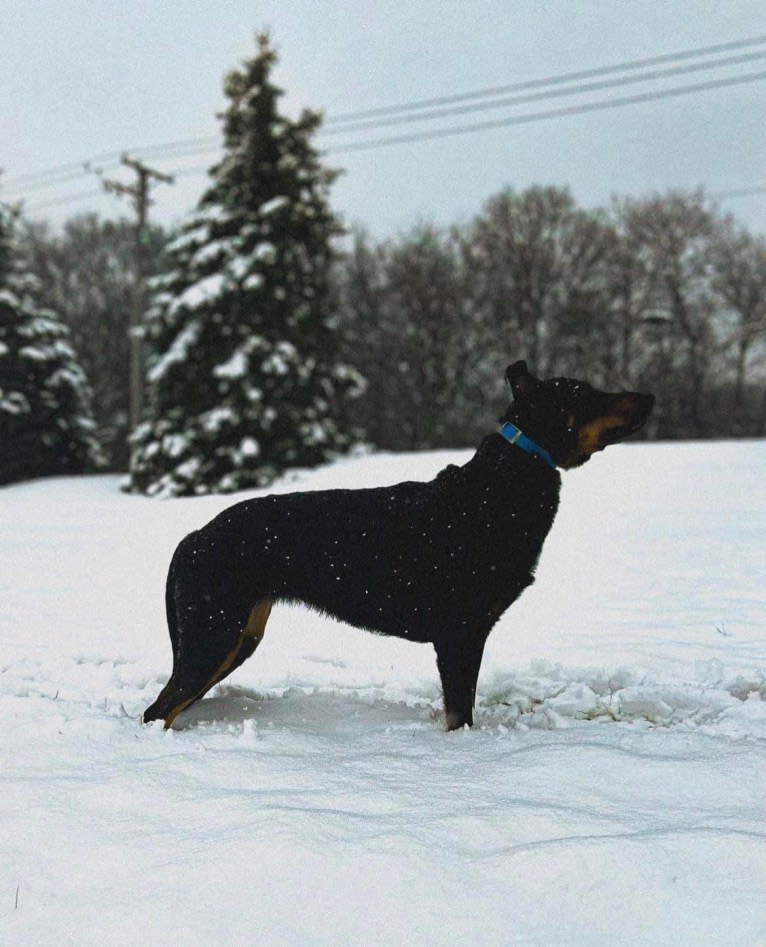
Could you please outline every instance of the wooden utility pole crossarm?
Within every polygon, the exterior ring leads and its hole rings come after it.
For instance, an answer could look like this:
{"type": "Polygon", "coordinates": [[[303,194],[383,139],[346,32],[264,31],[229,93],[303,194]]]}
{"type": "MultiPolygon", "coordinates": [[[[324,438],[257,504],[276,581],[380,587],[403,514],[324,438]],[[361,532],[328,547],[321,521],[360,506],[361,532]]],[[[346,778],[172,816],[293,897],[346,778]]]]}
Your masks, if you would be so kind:
{"type": "Polygon", "coordinates": [[[135,276],[133,286],[129,335],[130,339],[130,386],[129,412],[130,429],[134,430],[141,420],[143,387],[143,336],[141,324],[144,304],[145,254],[145,241],[148,218],[148,209],[151,204],[150,190],[153,182],[174,183],[173,177],[150,167],[137,159],[124,154],[120,162],[136,174],[135,183],[130,184],[106,178],[98,172],[106,191],[121,197],[125,196],[132,199],[137,218],[135,232],[135,276]]]}

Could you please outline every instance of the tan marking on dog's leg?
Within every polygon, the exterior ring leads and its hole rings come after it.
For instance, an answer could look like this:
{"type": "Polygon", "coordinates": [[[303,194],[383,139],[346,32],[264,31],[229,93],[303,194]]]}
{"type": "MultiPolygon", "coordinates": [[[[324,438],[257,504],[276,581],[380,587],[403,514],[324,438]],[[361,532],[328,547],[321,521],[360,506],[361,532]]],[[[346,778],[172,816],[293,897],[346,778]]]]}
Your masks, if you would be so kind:
{"type": "Polygon", "coordinates": [[[257,647],[264,635],[265,626],[274,603],[270,600],[264,600],[252,608],[247,624],[237,640],[236,644],[202,689],[172,710],[165,719],[164,729],[169,729],[176,717],[185,709],[202,696],[227,674],[239,654],[243,641],[246,637],[255,638],[257,647]]]}
{"type": "Polygon", "coordinates": [[[246,627],[242,633],[242,637],[253,637],[259,644],[264,635],[266,623],[269,617],[273,604],[272,600],[265,599],[252,608],[246,627]]]}
{"type": "Polygon", "coordinates": [[[224,676],[233,663],[241,647],[242,635],[240,635],[235,646],[229,654],[204,686],[191,697],[181,703],[169,713],[165,719],[164,729],[169,729],[176,717],[191,704],[201,697],[223,676],[224,676]]]}
{"type": "Polygon", "coordinates": [[[200,696],[204,691],[199,694],[193,696],[180,704],[175,708],[169,712],[165,718],[164,727],[165,730],[169,729],[177,716],[200,696]]]}

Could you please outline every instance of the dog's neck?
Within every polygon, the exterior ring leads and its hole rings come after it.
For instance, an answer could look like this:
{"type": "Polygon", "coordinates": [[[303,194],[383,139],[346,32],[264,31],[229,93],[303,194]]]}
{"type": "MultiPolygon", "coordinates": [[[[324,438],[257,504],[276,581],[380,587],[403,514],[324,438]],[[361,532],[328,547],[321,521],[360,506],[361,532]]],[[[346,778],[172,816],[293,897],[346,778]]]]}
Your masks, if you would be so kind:
{"type": "Polygon", "coordinates": [[[541,486],[549,485],[553,482],[560,484],[561,479],[558,469],[550,464],[538,455],[519,449],[518,444],[512,444],[500,432],[485,436],[472,460],[482,467],[493,469],[504,478],[530,477],[541,486]]]}
{"type": "Polygon", "coordinates": [[[526,435],[519,426],[510,421],[504,421],[499,428],[499,433],[511,444],[528,453],[542,458],[550,467],[555,469],[557,465],[550,453],[538,443],[526,435]]]}

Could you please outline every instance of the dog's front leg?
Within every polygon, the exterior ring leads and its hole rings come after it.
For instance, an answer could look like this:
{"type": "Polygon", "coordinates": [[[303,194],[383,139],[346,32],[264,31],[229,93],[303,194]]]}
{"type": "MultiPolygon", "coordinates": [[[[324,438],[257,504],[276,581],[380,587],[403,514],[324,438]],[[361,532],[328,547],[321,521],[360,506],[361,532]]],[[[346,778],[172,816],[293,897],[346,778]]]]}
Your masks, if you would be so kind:
{"type": "Polygon", "coordinates": [[[454,637],[446,637],[434,643],[443,690],[447,730],[456,730],[466,725],[473,726],[473,710],[477,683],[486,636],[467,637],[464,632],[456,632],[454,637]]]}

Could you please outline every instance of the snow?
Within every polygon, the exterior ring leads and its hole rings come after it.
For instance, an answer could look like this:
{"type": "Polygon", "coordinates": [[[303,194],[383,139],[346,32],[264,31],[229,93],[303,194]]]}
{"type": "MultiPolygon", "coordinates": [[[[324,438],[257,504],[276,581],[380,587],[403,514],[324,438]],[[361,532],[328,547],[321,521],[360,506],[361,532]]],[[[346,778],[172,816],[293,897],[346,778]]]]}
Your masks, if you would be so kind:
{"type": "Polygon", "coordinates": [[[257,244],[253,249],[251,255],[254,260],[265,262],[273,262],[276,258],[277,250],[274,244],[268,241],[264,241],[257,244]]]}
{"type": "Polygon", "coordinates": [[[17,391],[6,393],[0,388],[0,410],[15,415],[24,413],[28,413],[32,410],[28,400],[23,393],[17,391]]]}
{"type": "Polygon", "coordinates": [[[45,383],[47,387],[51,388],[62,387],[78,388],[84,383],[85,379],[80,369],[74,369],[70,366],[65,366],[57,369],[51,373],[45,383]]]}
{"type": "Polygon", "coordinates": [[[304,442],[311,445],[322,444],[327,438],[327,434],[323,425],[317,422],[303,424],[300,426],[301,436],[304,442]]]}
{"type": "Polygon", "coordinates": [[[227,262],[227,267],[229,272],[235,279],[240,280],[244,279],[248,274],[254,262],[251,256],[238,255],[227,262]]]}
{"type": "MultiPolygon", "coordinates": [[[[55,337],[69,336],[69,330],[54,316],[40,314],[29,316],[19,325],[17,330],[19,335],[31,338],[35,338],[40,336],[49,334],[55,337]]],[[[72,352],[67,345],[66,350],[63,354],[68,355],[72,352]]]]}
{"type": "Polygon", "coordinates": [[[192,211],[191,220],[217,224],[224,224],[232,220],[233,215],[231,210],[217,203],[206,203],[192,211]]]}
{"type": "Polygon", "coordinates": [[[193,480],[197,474],[202,464],[202,459],[198,457],[194,457],[187,460],[178,465],[174,471],[175,476],[184,479],[193,480]]]}
{"type": "Polygon", "coordinates": [[[247,354],[238,348],[227,361],[213,368],[214,377],[234,379],[243,377],[248,373],[249,365],[249,360],[247,354]]]}
{"type": "Polygon", "coordinates": [[[152,383],[158,382],[167,372],[172,365],[184,362],[189,352],[198,340],[201,330],[199,322],[193,321],[186,324],[176,337],[168,349],[149,370],[147,374],[148,380],[152,383]]]}
{"type": "Polygon", "coordinates": [[[256,456],[260,453],[260,445],[253,437],[244,437],[240,443],[239,447],[239,451],[243,458],[252,458],[256,456]]]}
{"type": "MultiPolygon", "coordinates": [[[[352,629],[297,607],[276,606],[258,654],[180,718],[172,732],[138,723],[171,669],[162,593],[167,565],[177,540],[239,497],[161,501],[120,493],[118,477],[51,479],[4,488],[0,505],[0,716],[4,722],[0,781],[0,927],[4,944],[314,944],[752,945],[766,942],[766,645],[764,567],[766,442],[611,447],[581,470],[565,473],[561,509],[541,558],[536,582],[500,621],[489,640],[479,684],[476,728],[444,734],[438,680],[431,648],[352,629]]],[[[468,451],[364,456],[281,479],[271,492],[382,484],[430,477],[445,464],[465,462],[468,451]]]]}
{"type": "Polygon", "coordinates": [[[191,224],[188,229],[183,230],[167,244],[166,251],[172,254],[180,253],[191,249],[206,241],[209,237],[209,227],[207,222],[200,222],[191,224]]]}
{"type": "Polygon", "coordinates": [[[281,341],[275,345],[271,354],[261,362],[261,370],[266,373],[281,376],[289,373],[289,361],[295,361],[297,355],[297,351],[291,342],[281,341]]]}
{"type": "Polygon", "coordinates": [[[0,291],[0,304],[6,305],[13,308],[18,308],[20,304],[17,296],[7,288],[2,288],[0,291]]]}
{"type": "Polygon", "coordinates": [[[51,360],[57,355],[52,346],[47,346],[43,349],[32,346],[24,346],[18,350],[20,356],[27,359],[40,362],[51,360]]]}
{"type": "Polygon", "coordinates": [[[230,236],[213,240],[208,243],[202,245],[194,254],[191,260],[191,266],[205,266],[218,260],[219,258],[224,257],[231,253],[236,246],[238,241],[230,236]]]}
{"type": "Polygon", "coordinates": [[[289,203],[288,197],[283,195],[279,195],[265,202],[260,206],[260,213],[265,216],[275,212],[276,211],[289,203]]]}
{"type": "Polygon", "coordinates": [[[234,423],[237,418],[237,414],[231,406],[220,406],[209,411],[200,416],[200,422],[204,430],[210,433],[215,433],[227,424],[234,423]]]}
{"type": "Polygon", "coordinates": [[[162,439],[162,449],[170,458],[180,457],[188,447],[189,443],[189,436],[185,433],[173,433],[164,435],[162,439]]]}
{"type": "Polygon", "coordinates": [[[214,273],[199,280],[184,290],[171,305],[170,310],[174,312],[181,308],[196,309],[206,305],[217,298],[221,293],[227,280],[223,273],[214,273]]]}
{"type": "Polygon", "coordinates": [[[243,283],[243,287],[245,290],[252,291],[260,289],[264,282],[262,274],[254,273],[246,277],[243,283]]]}

